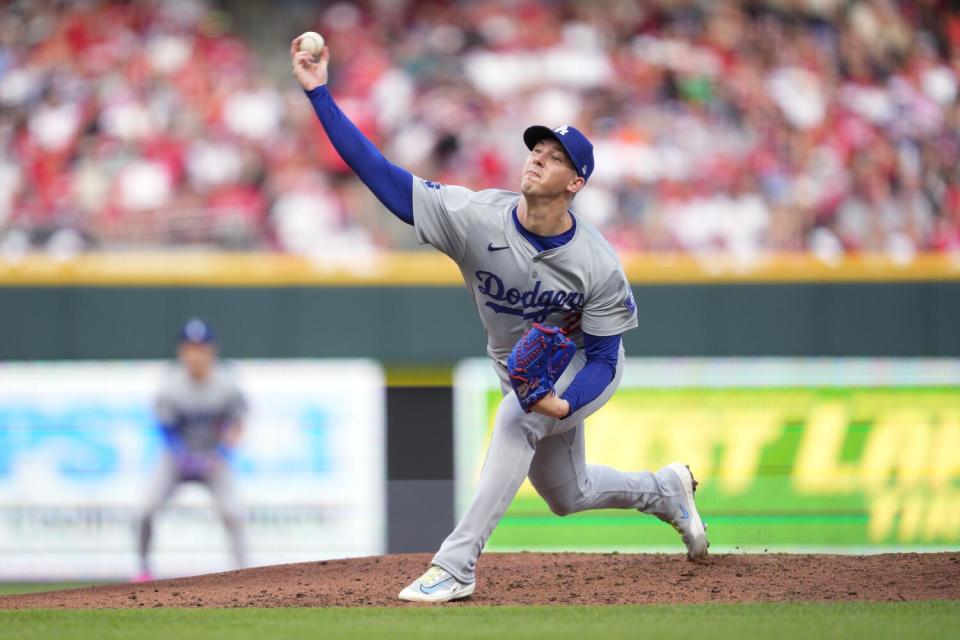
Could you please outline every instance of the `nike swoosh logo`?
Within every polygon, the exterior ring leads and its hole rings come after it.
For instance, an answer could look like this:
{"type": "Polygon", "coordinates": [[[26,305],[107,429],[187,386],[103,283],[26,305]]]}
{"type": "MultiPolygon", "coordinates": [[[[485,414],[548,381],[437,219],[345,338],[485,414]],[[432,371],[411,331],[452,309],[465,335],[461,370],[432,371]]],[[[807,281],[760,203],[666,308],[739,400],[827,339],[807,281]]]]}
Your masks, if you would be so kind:
{"type": "Polygon", "coordinates": [[[429,587],[425,587],[422,583],[419,586],[420,591],[425,594],[431,594],[438,590],[440,587],[454,578],[451,576],[444,580],[429,587]]]}
{"type": "Polygon", "coordinates": [[[687,510],[682,506],[684,505],[680,505],[681,515],[681,519],[685,520],[689,519],[689,514],[687,510]]]}
{"type": "Polygon", "coordinates": [[[488,251],[494,252],[497,251],[504,250],[509,248],[509,246],[507,246],[495,247],[492,242],[488,244],[488,251]]]}

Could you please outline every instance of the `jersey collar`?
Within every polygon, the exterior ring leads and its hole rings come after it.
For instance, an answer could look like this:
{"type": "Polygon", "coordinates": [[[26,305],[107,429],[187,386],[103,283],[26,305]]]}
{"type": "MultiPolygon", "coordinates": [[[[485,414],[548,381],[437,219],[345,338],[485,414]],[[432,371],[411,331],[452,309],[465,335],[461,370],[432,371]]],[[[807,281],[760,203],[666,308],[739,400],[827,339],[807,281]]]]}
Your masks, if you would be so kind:
{"type": "Polygon", "coordinates": [[[512,230],[513,234],[519,241],[524,243],[532,249],[538,255],[552,255],[563,251],[573,243],[579,235],[581,225],[573,211],[568,209],[569,214],[573,222],[572,229],[556,236],[539,236],[523,227],[519,220],[518,213],[518,201],[509,210],[508,215],[509,219],[507,224],[512,230]],[[544,238],[549,241],[560,239],[566,235],[570,236],[560,245],[540,251],[535,243],[537,238],[544,238]]]}

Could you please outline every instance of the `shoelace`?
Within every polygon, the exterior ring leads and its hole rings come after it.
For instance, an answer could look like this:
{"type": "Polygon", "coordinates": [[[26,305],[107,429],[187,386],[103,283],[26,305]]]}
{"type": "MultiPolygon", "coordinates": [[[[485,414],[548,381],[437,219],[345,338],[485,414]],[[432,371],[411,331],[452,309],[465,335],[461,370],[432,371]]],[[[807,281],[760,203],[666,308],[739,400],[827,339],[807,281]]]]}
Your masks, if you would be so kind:
{"type": "Polygon", "coordinates": [[[432,584],[445,577],[446,573],[445,570],[437,566],[432,566],[424,575],[421,579],[424,583],[432,584]]]}

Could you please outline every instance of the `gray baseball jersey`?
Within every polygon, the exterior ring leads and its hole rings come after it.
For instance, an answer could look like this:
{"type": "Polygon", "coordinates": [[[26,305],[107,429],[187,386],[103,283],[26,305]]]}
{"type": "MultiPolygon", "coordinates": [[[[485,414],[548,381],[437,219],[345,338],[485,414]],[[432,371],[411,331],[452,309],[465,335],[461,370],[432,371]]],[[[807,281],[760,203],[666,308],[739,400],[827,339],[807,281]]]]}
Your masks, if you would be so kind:
{"type": "Polygon", "coordinates": [[[185,474],[183,467],[184,458],[191,458],[223,461],[216,447],[222,440],[224,428],[242,419],[247,412],[247,403],[230,369],[218,363],[204,382],[198,382],[191,378],[184,367],[178,364],[170,369],[162,383],[156,399],[155,408],[157,417],[165,426],[174,430],[188,453],[168,449],[162,457],[150,486],[139,520],[138,545],[142,574],[149,574],[147,558],[152,538],[154,516],[172,496],[177,487],[185,480],[200,481],[210,489],[231,541],[236,567],[245,567],[245,544],[243,530],[242,510],[231,471],[228,464],[210,464],[199,475],[185,474]]]}
{"type": "Polygon", "coordinates": [[[637,326],[636,309],[629,284],[614,251],[593,226],[578,216],[573,239],[559,247],[539,253],[521,234],[514,223],[513,212],[520,198],[518,193],[494,189],[475,192],[466,188],[413,178],[413,217],[418,239],[437,248],[456,262],[474,299],[487,335],[489,355],[502,365],[522,334],[534,321],[565,329],[580,350],[583,346],[583,332],[598,336],[616,335],[637,326]]]}
{"type": "Polygon", "coordinates": [[[192,379],[184,368],[178,365],[172,368],[163,382],[157,396],[155,410],[160,422],[174,429],[190,451],[206,451],[214,449],[220,443],[223,430],[226,426],[243,418],[247,409],[247,403],[231,371],[223,365],[216,365],[212,370],[208,379],[201,383],[192,379]]]}
{"type": "Polygon", "coordinates": [[[487,540],[528,473],[531,483],[556,513],[567,514],[591,509],[630,508],[654,514],[665,512],[672,498],[661,473],[621,471],[585,461],[584,420],[611,399],[621,379],[624,365],[622,357],[618,360],[615,375],[599,396],[562,420],[524,412],[510,391],[504,362],[524,330],[536,321],[564,328],[579,347],[572,361],[555,386],[562,393],[585,364],[583,332],[599,336],[617,335],[637,326],[636,308],[628,282],[613,250],[594,227],[579,217],[573,237],[561,247],[539,252],[520,234],[513,217],[520,194],[501,190],[474,191],[413,178],[414,223],[420,241],[434,246],[456,261],[479,311],[488,339],[488,350],[502,383],[504,398],[496,413],[492,437],[473,499],[452,533],[445,540],[431,562],[465,584],[474,582],[477,559],[487,540]]]}

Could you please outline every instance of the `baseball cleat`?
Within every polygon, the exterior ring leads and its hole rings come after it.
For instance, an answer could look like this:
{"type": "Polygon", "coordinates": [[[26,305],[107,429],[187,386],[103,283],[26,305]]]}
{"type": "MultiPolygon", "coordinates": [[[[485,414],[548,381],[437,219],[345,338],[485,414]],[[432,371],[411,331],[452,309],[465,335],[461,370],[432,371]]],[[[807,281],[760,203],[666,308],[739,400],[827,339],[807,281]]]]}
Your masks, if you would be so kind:
{"type": "Polygon", "coordinates": [[[667,483],[676,487],[675,491],[676,501],[669,512],[660,518],[673,526],[680,534],[687,549],[689,559],[696,562],[704,561],[708,552],[709,543],[707,538],[706,527],[697,510],[694,499],[694,495],[698,484],[688,466],[680,463],[671,463],[664,468],[662,476],[667,483]]]}
{"type": "Polygon", "coordinates": [[[465,598],[473,594],[476,582],[467,584],[460,582],[445,570],[437,566],[432,566],[428,571],[399,593],[399,599],[407,601],[418,602],[438,603],[465,598]]]}

